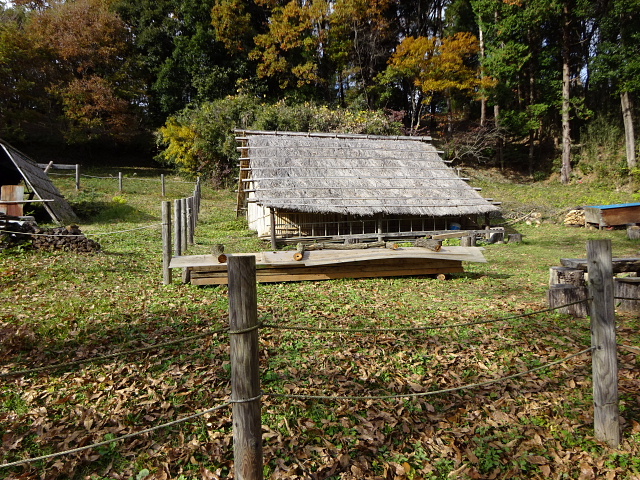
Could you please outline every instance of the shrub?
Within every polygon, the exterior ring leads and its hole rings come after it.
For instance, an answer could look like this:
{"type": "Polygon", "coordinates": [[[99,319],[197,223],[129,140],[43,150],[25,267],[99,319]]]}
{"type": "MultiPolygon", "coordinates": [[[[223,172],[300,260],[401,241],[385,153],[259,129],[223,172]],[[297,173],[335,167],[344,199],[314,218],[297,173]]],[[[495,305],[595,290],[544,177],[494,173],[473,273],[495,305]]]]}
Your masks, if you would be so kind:
{"type": "Polygon", "coordinates": [[[162,149],[158,159],[190,176],[200,176],[210,178],[218,185],[234,180],[238,156],[237,145],[232,131],[237,128],[265,130],[356,133],[380,135],[396,135],[401,133],[401,125],[380,111],[334,109],[309,103],[291,105],[284,101],[268,104],[247,96],[233,96],[189,108],[168,119],[165,125],[159,129],[156,135],[157,143],[162,149]]]}

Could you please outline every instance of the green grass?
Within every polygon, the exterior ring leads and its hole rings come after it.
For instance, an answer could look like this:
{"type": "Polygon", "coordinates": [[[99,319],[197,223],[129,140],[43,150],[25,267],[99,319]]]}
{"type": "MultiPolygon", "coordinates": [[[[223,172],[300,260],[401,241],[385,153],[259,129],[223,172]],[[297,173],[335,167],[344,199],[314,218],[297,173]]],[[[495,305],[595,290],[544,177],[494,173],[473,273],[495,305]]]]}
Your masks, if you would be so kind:
{"type": "MultiPolygon", "coordinates": [[[[611,238],[615,256],[637,256],[640,244],[626,238],[625,230],[602,231],[563,227],[558,221],[564,211],[577,205],[633,201],[632,194],[596,189],[586,183],[563,187],[552,182],[517,184],[487,172],[476,172],[474,185],[483,186],[483,195],[504,201],[504,216],[515,219],[532,211],[544,213],[542,226],[514,223],[510,228],[524,235],[523,243],[485,246],[486,263],[466,264],[464,272],[442,282],[428,277],[388,278],[258,285],[259,315],[272,324],[349,328],[404,327],[461,323],[476,319],[510,317],[505,321],[483,325],[405,333],[307,333],[277,329],[261,330],[260,364],[264,391],[327,395],[364,395],[436,390],[500,377],[553,361],[585,348],[590,343],[589,321],[556,314],[511,317],[544,309],[549,269],[563,257],[585,257],[588,239],[611,238]]],[[[640,457],[638,355],[620,350],[621,411],[624,419],[622,448],[614,452],[594,439],[589,356],[584,356],[533,375],[484,388],[408,400],[362,401],[310,401],[263,397],[265,471],[268,478],[530,478],[534,477],[579,478],[586,467],[599,478],[637,479],[640,457]]],[[[160,221],[161,201],[190,195],[194,187],[176,177],[167,177],[167,197],[161,198],[158,172],[148,169],[127,169],[123,192],[118,192],[117,173],[97,170],[86,173],[114,179],[83,178],[82,190],[75,193],[73,177],[56,177],[56,183],[84,216],[80,226],[85,233],[107,233],[154,225],[151,229],[97,236],[103,249],[95,254],[19,251],[0,253],[0,372],[42,366],[131,349],[203,333],[227,324],[227,287],[197,287],[181,284],[175,274],[172,285],[162,286],[160,221]]],[[[0,397],[0,463],[95,442],[173,420],[222,403],[229,394],[228,337],[220,334],[142,353],[2,380],[0,397]]],[[[172,478],[227,478],[233,464],[230,409],[224,409],[206,417],[116,445],[34,465],[1,471],[0,476],[27,478],[141,478],[145,475],[172,478]]],[[[201,220],[191,254],[208,253],[214,244],[223,243],[228,253],[269,249],[235,214],[235,193],[215,190],[204,184],[201,220]]],[[[639,317],[619,317],[619,343],[640,345],[639,317]]]]}

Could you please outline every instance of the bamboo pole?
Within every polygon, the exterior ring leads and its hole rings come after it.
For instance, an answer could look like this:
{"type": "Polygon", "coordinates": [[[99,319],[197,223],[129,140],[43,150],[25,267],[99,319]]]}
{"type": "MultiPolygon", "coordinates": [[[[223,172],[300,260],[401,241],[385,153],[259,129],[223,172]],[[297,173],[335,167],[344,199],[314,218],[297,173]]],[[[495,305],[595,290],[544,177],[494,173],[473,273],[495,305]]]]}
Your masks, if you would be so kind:
{"type": "Polygon", "coordinates": [[[263,460],[262,449],[258,330],[257,303],[256,262],[255,256],[229,256],[228,262],[229,315],[230,327],[231,394],[233,427],[234,461],[235,478],[239,480],[263,480],[263,460]]]}
{"type": "Polygon", "coordinates": [[[589,288],[592,299],[591,319],[592,344],[594,348],[592,355],[594,415],[594,432],[597,439],[607,442],[612,448],[617,448],[620,443],[619,402],[614,301],[614,288],[612,258],[612,248],[610,240],[590,240],[587,245],[589,288]]]}
{"type": "Polygon", "coordinates": [[[163,250],[163,285],[171,285],[172,277],[171,269],[169,267],[172,255],[171,232],[171,202],[167,201],[162,202],[162,228],[163,250]]]}

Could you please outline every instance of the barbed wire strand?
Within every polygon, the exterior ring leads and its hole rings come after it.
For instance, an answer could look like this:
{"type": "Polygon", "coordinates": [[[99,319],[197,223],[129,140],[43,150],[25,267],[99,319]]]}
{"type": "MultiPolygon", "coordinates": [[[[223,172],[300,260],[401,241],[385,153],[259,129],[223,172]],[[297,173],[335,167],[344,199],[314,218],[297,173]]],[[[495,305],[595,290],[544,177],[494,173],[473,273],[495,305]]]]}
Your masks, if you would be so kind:
{"type": "Polygon", "coordinates": [[[635,352],[640,354],[640,347],[633,346],[624,344],[617,344],[618,347],[626,349],[631,352],[635,352]]]}
{"type": "Polygon", "coordinates": [[[124,440],[165,428],[189,421],[221,409],[230,405],[228,401],[222,404],[192,415],[166,423],[111,439],[89,445],[55,453],[17,461],[0,465],[0,469],[26,464],[72,454],[106,445],[124,440]]]}
{"type": "Polygon", "coordinates": [[[106,236],[115,234],[126,233],[139,230],[154,228],[164,225],[161,223],[157,223],[150,225],[123,230],[107,232],[97,233],[70,234],[45,234],[39,233],[17,232],[12,231],[8,230],[0,230],[0,232],[4,233],[19,234],[17,235],[32,236],[55,237],[76,237],[99,236],[106,236]]]}
{"type": "Polygon", "coordinates": [[[174,340],[126,351],[96,356],[64,363],[60,363],[52,365],[23,370],[0,373],[0,378],[35,373],[48,370],[59,369],[65,367],[74,366],[95,361],[100,361],[139,353],[169,346],[203,338],[226,331],[226,327],[189,337],[174,340]]]}
{"type": "Polygon", "coordinates": [[[640,298],[627,297],[623,297],[615,296],[613,298],[617,300],[635,301],[640,301],[640,298]]]}
{"type": "Polygon", "coordinates": [[[354,328],[326,328],[318,327],[292,326],[284,326],[267,323],[263,323],[261,327],[283,330],[294,330],[303,331],[320,332],[373,333],[423,331],[437,329],[454,328],[492,323],[517,319],[549,312],[591,300],[591,298],[584,299],[559,306],[529,313],[495,319],[491,319],[474,322],[469,322],[444,325],[409,327],[370,328],[352,329],[354,328]]]}
{"type": "Polygon", "coordinates": [[[381,400],[405,398],[414,398],[423,397],[475,388],[505,381],[524,376],[540,370],[548,368],[562,363],[596,349],[596,347],[590,347],[562,359],[522,372],[504,377],[471,384],[433,391],[425,392],[402,394],[367,396],[350,396],[338,395],[334,396],[326,395],[315,395],[285,394],[270,392],[261,392],[265,396],[269,396],[273,397],[312,400],[381,400]]]}
{"type": "MultiPolygon", "coordinates": [[[[103,179],[117,180],[120,177],[114,176],[93,176],[85,174],[78,175],[82,178],[103,179]]],[[[160,179],[137,177],[123,177],[121,178],[128,180],[142,180],[160,182],[160,179]]],[[[196,184],[198,182],[177,180],[165,179],[165,181],[173,183],[190,184],[196,184]]],[[[73,174],[52,173],[46,172],[50,176],[67,176],[74,177],[77,175],[73,174]]]]}

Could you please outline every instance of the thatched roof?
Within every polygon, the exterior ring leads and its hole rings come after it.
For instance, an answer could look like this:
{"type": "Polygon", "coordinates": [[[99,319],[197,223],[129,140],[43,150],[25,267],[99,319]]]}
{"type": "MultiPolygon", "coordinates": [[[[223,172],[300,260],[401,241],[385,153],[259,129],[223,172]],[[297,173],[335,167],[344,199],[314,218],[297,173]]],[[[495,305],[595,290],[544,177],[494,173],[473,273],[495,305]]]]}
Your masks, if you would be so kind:
{"type": "Polygon", "coordinates": [[[360,135],[306,134],[287,132],[262,132],[242,131],[243,159],[241,163],[241,185],[250,202],[280,210],[316,213],[336,213],[369,216],[380,214],[431,216],[444,216],[478,214],[496,211],[497,207],[486,200],[463,180],[442,159],[427,137],[387,137],[360,135]]]}
{"type": "Polygon", "coordinates": [[[30,158],[4,141],[0,140],[0,171],[3,175],[0,184],[17,184],[22,178],[37,200],[49,200],[43,203],[45,208],[50,215],[53,221],[58,223],[77,221],[77,217],[68,203],[63,196],[51,181],[47,174],[30,158]]]}

